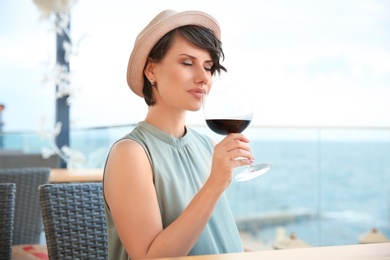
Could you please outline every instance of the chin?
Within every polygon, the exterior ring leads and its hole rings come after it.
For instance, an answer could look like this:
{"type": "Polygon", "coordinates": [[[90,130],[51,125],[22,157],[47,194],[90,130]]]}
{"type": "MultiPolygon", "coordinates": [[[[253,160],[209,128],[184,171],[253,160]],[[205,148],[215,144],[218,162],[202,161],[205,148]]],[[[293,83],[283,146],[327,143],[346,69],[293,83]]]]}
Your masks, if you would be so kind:
{"type": "Polygon", "coordinates": [[[201,106],[195,106],[187,108],[188,111],[195,112],[200,110],[201,108],[201,106]]]}
{"type": "Polygon", "coordinates": [[[195,112],[196,112],[200,110],[199,108],[197,109],[189,109],[186,111],[195,112]]]}
{"type": "Polygon", "coordinates": [[[192,104],[188,104],[188,106],[186,108],[187,111],[191,111],[194,112],[198,111],[202,108],[202,104],[200,103],[190,103],[192,104]]]}

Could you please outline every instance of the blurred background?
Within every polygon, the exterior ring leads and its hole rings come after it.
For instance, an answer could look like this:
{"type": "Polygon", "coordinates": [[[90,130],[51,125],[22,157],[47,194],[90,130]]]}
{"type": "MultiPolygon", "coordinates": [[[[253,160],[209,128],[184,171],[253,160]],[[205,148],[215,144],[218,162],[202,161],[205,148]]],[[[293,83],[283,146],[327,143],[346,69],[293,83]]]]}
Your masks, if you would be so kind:
{"type": "MultiPolygon", "coordinates": [[[[137,34],[156,14],[165,9],[186,10],[194,9],[208,12],[220,22],[222,29],[222,40],[226,58],[224,64],[248,94],[248,101],[254,104],[254,119],[245,134],[251,139],[254,156],[258,162],[266,161],[274,165],[268,174],[249,182],[232,184],[227,192],[240,230],[256,241],[260,248],[275,247],[275,242],[293,233],[309,245],[318,246],[361,243],[361,236],[374,228],[390,238],[390,15],[390,2],[385,0],[271,1],[262,0],[224,1],[146,1],[135,4],[124,0],[71,0],[69,36],[73,44],[68,48],[69,82],[68,100],[69,118],[69,147],[78,168],[101,168],[113,142],[131,130],[137,122],[143,120],[147,108],[143,100],[130,91],[126,82],[127,62],[137,34]]],[[[52,155],[58,147],[52,142],[61,130],[56,127],[56,83],[59,73],[56,69],[56,35],[53,17],[42,19],[42,12],[32,0],[0,0],[0,105],[0,150],[52,155]]],[[[188,114],[188,125],[217,139],[221,138],[207,129],[201,111],[188,114]]]]}
{"type": "MultiPolygon", "coordinates": [[[[155,1],[134,5],[128,1],[118,0],[78,0],[71,10],[71,36],[78,52],[70,60],[71,74],[71,85],[75,93],[72,99],[71,114],[72,127],[85,127],[134,123],[143,119],[145,108],[144,101],[130,92],[125,79],[128,59],[138,32],[159,12],[164,9],[186,10],[196,9],[208,12],[218,19],[222,28],[222,39],[226,56],[225,65],[249,92],[256,109],[253,124],[264,126],[323,126],[390,127],[390,49],[389,17],[390,3],[384,0],[370,1],[363,0],[357,1],[275,1],[212,1],[155,1]]],[[[11,1],[1,0],[0,5],[0,47],[0,102],[7,106],[3,113],[4,131],[36,130],[42,118],[46,120],[46,127],[54,126],[54,109],[55,93],[53,84],[43,84],[42,80],[55,61],[55,36],[51,21],[40,19],[41,13],[32,0],[11,1]]],[[[189,116],[189,123],[203,123],[201,112],[189,116]]]]}

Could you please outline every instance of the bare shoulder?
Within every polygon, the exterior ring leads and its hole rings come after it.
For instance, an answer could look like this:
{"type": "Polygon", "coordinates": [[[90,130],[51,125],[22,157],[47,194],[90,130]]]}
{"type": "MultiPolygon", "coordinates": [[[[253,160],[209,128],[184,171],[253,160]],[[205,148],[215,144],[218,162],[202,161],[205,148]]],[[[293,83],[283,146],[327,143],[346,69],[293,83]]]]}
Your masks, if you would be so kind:
{"type": "Polygon", "coordinates": [[[122,139],[114,144],[111,150],[111,154],[118,155],[118,154],[127,153],[137,153],[141,151],[143,151],[143,147],[137,142],[133,140],[129,139],[122,139]]]}
{"type": "Polygon", "coordinates": [[[146,165],[150,165],[148,158],[144,149],[139,143],[133,140],[129,139],[124,139],[115,143],[112,148],[109,155],[107,162],[106,169],[106,173],[110,174],[113,170],[116,172],[135,170],[140,170],[139,168],[146,165]]]}
{"type": "Polygon", "coordinates": [[[113,146],[108,157],[105,169],[104,184],[104,189],[106,193],[108,201],[112,200],[112,196],[123,196],[124,191],[134,188],[138,186],[146,186],[153,185],[153,175],[149,160],[143,147],[135,141],[128,139],[117,141],[113,146]]]}
{"type": "Polygon", "coordinates": [[[111,149],[108,159],[108,163],[109,165],[111,161],[115,161],[118,165],[118,163],[122,166],[127,163],[135,163],[139,160],[143,160],[147,159],[147,156],[145,152],[143,147],[137,142],[133,140],[129,139],[124,139],[115,143],[111,149]]]}

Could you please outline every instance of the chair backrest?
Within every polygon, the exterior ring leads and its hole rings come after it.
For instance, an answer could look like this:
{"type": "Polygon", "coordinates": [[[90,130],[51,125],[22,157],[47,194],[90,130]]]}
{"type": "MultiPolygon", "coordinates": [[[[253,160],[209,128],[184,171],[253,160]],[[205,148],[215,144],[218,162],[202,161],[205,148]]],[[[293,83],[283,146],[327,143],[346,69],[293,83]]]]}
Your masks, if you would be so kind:
{"type": "Polygon", "coordinates": [[[39,201],[38,187],[49,182],[50,172],[50,168],[34,167],[29,168],[20,168],[0,169],[0,183],[15,183],[17,191],[16,193],[13,238],[13,245],[26,244],[39,244],[43,229],[41,209],[39,201]]]}
{"type": "Polygon", "coordinates": [[[14,214],[14,210],[16,189],[16,185],[13,183],[0,183],[0,253],[1,259],[11,259],[12,255],[12,242],[13,232],[14,214]]]}
{"type": "Polygon", "coordinates": [[[102,182],[96,183],[75,183],[47,184],[39,187],[40,200],[45,231],[46,242],[50,259],[108,259],[108,244],[102,187],[102,182]]]}
{"type": "Polygon", "coordinates": [[[42,153],[25,153],[22,151],[0,150],[0,169],[17,168],[40,167],[57,168],[59,164],[59,156],[55,154],[46,159],[42,157],[42,153]]]}

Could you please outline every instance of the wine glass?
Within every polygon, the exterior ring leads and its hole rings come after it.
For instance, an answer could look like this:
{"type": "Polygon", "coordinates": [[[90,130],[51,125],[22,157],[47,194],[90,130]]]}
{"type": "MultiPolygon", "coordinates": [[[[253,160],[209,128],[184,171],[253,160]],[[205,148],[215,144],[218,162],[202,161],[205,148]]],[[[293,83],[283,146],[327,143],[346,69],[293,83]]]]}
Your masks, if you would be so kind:
{"type": "MultiPolygon", "coordinates": [[[[203,96],[203,109],[206,123],[211,130],[216,133],[222,135],[227,135],[231,133],[242,133],[249,125],[253,116],[252,108],[247,96],[249,94],[243,90],[233,78],[229,77],[225,74],[213,80],[212,86],[208,94],[203,96]]],[[[250,180],[263,174],[271,168],[271,164],[266,163],[254,165],[249,166],[235,176],[235,181],[245,181],[250,180]]],[[[235,158],[238,160],[244,158],[235,158]]]]}

